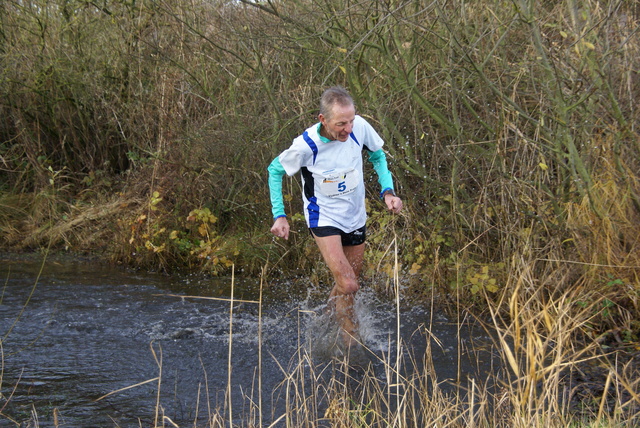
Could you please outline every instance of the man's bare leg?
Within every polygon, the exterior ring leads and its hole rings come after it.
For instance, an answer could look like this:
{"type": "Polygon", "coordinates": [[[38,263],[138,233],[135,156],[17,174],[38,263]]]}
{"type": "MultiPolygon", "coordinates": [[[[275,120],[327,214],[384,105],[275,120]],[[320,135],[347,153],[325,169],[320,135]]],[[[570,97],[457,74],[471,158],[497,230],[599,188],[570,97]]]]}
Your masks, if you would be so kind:
{"type": "Polygon", "coordinates": [[[334,304],[337,319],[345,333],[344,338],[345,344],[350,345],[357,331],[357,321],[355,315],[354,301],[355,295],[359,288],[358,279],[362,266],[364,250],[364,244],[355,246],[343,247],[340,236],[335,235],[326,237],[315,237],[316,242],[325,261],[334,276],[335,284],[330,294],[330,299],[334,304]]]}

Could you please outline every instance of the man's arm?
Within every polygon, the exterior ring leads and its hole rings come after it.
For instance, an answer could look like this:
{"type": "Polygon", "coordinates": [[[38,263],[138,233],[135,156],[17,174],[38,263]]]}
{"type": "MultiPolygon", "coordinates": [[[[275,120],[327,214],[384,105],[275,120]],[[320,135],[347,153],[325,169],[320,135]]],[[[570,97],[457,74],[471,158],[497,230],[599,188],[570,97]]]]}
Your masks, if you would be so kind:
{"type": "Polygon", "coordinates": [[[395,195],[393,180],[392,176],[388,168],[386,157],[386,155],[382,149],[369,153],[369,160],[372,164],[378,176],[378,181],[382,190],[380,192],[381,199],[383,199],[389,210],[395,213],[399,213],[403,206],[402,200],[395,195]]]}
{"type": "Polygon", "coordinates": [[[270,199],[271,201],[273,218],[276,219],[279,217],[286,217],[283,200],[282,191],[282,177],[286,174],[285,170],[281,164],[277,156],[271,163],[267,169],[269,174],[268,182],[270,193],[270,199]]]}
{"type": "Polygon", "coordinates": [[[290,228],[286,216],[283,199],[282,190],[282,177],[286,174],[285,170],[281,164],[277,156],[268,167],[269,177],[268,181],[270,192],[270,196],[274,221],[271,232],[276,236],[288,239],[290,228]]]}
{"type": "Polygon", "coordinates": [[[369,160],[372,164],[374,169],[378,176],[378,182],[380,185],[381,190],[380,193],[380,197],[383,198],[384,192],[389,191],[393,192],[394,188],[392,176],[388,168],[386,157],[384,150],[380,149],[374,152],[369,152],[369,160]]]}

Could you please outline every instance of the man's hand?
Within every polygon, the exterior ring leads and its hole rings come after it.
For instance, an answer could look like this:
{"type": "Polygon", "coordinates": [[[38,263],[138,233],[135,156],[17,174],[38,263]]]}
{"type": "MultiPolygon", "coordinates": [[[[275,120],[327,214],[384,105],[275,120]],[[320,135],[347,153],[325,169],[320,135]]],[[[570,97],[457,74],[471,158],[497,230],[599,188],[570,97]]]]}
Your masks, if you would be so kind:
{"type": "Polygon", "coordinates": [[[402,200],[398,197],[390,193],[386,193],[384,197],[384,200],[389,210],[396,214],[400,212],[403,208],[403,204],[402,200]]]}
{"type": "Polygon", "coordinates": [[[271,233],[278,237],[285,238],[283,239],[288,240],[290,228],[289,224],[286,217],[278,217],[271,228],[271,233]]]}

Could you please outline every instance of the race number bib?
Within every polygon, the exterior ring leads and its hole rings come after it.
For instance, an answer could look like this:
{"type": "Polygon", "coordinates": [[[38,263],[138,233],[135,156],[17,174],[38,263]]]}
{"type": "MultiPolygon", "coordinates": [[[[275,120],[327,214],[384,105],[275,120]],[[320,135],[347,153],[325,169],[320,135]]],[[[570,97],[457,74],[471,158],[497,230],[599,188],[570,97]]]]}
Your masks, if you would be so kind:
{"type": "Polygon", "coordinates": [[[332,171],[321,177],[319,181],[320,192],[327,197],[336,197],[352,193],[357,187],[359,183],[359,178],[356,170],[351,170],[346,172],[336,173],[332,171]]]}

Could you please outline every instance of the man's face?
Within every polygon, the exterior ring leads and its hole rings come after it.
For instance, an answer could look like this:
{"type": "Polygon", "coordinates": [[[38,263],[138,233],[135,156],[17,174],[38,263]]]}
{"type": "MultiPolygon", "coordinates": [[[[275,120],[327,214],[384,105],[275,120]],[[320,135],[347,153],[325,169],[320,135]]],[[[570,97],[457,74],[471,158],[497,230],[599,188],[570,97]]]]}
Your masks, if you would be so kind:
{"type": "Polygon", "coordinates": [[[337,140],[343,142],[347,140],[352,130],[355,117],[355,108],[352,104],[344,106],[335,103],[331,109],[332,113],[328,120],[324,115],[320,114],[319,119],[327,135],[326,136],[332,140],[337,140]]]}

